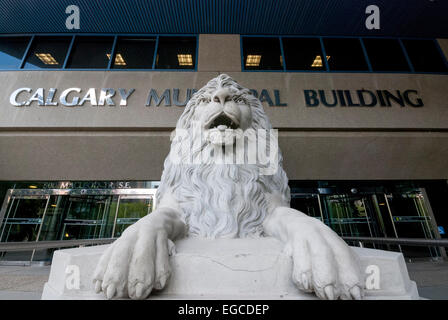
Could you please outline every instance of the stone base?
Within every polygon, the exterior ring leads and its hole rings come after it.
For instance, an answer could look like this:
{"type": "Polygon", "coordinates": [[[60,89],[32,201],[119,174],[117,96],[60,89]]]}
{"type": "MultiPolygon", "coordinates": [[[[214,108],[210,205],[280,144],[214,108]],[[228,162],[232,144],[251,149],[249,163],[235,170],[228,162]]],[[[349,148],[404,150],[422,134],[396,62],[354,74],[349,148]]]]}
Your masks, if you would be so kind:
{"type": "MultiPolygon", "coordinates": [[[[149,299],[224,299],[228,300],[249,299],[293,299],[302,300],[317,299],[313,294],[303,293],[296,288],[291,279],[292,271],[292,259],[284,254],[282,243],[272,238],[250,239],[227,239],[209,240],[189,238],[176,242],[176,253],[171,257],[172,273],[166,288],[151,295],[149,299]]],[[[96,264],[107,245],[55,251],[49,278],[43,290],[42,299],[105,299],[104,294],[94,294],[92,277],[96,264]],[[66,280],[70,273],[66,274],[66,268],[70,265],[79,266],[80,276],[80,289],[67,289],[66,280]]],[[[365,299],[419,299],[416,283],[410,280],[402,254],[394,252],[352,247],[360,259],[364,271],[368,265],[377,265],[380,271],[380,290],[366,290],[365,299]]]]}

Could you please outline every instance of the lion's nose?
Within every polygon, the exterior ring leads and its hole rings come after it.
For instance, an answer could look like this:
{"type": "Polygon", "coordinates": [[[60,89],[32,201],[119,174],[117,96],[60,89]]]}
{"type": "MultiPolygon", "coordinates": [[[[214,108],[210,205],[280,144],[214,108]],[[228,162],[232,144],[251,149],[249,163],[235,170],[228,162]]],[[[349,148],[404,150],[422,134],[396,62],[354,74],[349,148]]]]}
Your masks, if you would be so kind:
{"type": "Polygon", "coordinates": [[[213,97],[213,101],[219,103],[223,105],[227,102],[231,100],[232,100],[232,93],[227,89],[223,88],[216,91],[216,92],[213,97]]]}

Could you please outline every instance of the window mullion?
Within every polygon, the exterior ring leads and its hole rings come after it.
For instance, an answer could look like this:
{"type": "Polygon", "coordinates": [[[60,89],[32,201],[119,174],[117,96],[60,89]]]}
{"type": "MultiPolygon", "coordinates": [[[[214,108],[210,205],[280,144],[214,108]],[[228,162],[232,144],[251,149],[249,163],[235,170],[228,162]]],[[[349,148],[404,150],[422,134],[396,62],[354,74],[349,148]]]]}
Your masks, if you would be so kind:
{"type": "Polygon", "coordinates": [[[155,48],[154,50],[154,54],[152,68],[154,70],[156,66],[156,60],[158,48],[159,42],[159,35],[157,35],[155,48]]]}
{"type": "Polygon", "coordinates": [[[35,38],[34,34],[31,38],[25,51],[20,64],[19,67],[19,69],[23,69],[23,67],[25,63],[26,59],[28,55],[33,42],[35,38]]]}
{"type": "Polygon", "coordinates": [[[322,52],[323,56],[322,59],[325,63],[326,71],[328,72],[330,71],[326,53],[325,48],[323,41],[323,38],[321,37],[319,37],[321,45],[322,52]]]}
{"type": "Polygon", "coordinates": [[[413,72],[414,74],[415,70],[414,67],[409,57],[406,49],[403,44],[401,39],[398,39],[399,42],[404,54],[410,68],[411,72],[413,72]]]}
{"type": "Polygon", "coordinates": [[[365,58],[366,61],[368,66],[369,72],[372,72],[373,71],[368,54],[366,49],[362,38],[359,38],[361,45],[365,58]]]}
{"type": "Polygon", "coordinates": [[[74,45],[75,37],[74,35],[73,35],[65,58],[64,61],[62,68],[62,69],[66,69],[66,66],[68,62],[69,57],[71,53],[73,45],[74,45]]]}
{"type": "Polygon", "coordinates": [[[115,36],[114,39],[112,46],[111,52],[110,54],[110,58],[108,63],[107,70],[110,70],[113,63],[114,60],[115,62],[115,52],[117,40],[118,36],[115,36]]]}
{"type": "Polygon", "coordinates": [[[283,38],[281,37],[279,37],[280,45],[280,49],[282,60],[283,67],[283,71],[286,71],[286,62],[284,53],[283,44],[283,38]]]}

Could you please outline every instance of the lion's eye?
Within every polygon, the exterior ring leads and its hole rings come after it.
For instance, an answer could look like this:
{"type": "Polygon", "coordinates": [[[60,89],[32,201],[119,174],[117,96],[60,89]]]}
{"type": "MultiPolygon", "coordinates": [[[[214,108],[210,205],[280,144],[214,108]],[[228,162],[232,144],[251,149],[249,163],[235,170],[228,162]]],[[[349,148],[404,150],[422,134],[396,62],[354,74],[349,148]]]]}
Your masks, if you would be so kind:
{"type": "Polygon", "coordinates": [[[200,99],[199,102],[200,103],[209,103],[210,102],[210,98],[204,97],[200,99]]]}
{"type": "Polygon", "coordinates": [[[240,103],[241,104],[246,103],[246,100],[244,98],[240,97],[236,98],[235,101],[236,103],[240,103]]]}

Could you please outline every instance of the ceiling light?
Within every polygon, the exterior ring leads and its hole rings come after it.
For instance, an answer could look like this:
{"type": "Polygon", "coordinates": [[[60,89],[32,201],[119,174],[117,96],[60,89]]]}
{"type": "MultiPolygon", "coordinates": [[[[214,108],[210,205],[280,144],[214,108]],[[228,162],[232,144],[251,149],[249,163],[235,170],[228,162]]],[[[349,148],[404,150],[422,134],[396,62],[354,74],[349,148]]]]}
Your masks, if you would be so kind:
{"type": "MultiPolygon", "coordinates": [[[[311,67],[323,67],[322,58],[320,55],[317,55],[312,64],[311,67]]],[[[326,56],[327,62],[330,58],[330,56],[326,56]]]]}
{"type": "Polygon", "coordinates": [[[44,64],[51,65],[57,65],[58,63],[50,53],[37,53],[35,54],[44,64]]]}
{"type": "MultiPolygon", "coordinates": [[[[114,66],[115,65],[126,65],[126,63],[121,54],[119,53],[118,52],[115,56],[114,66]]],[[[110,56],[110,54],[106,54],[108,58],[109,60],[111,55],[110,56]]]]}
{"type": "Polygon", "coordinates": [[[246,67],[258,67],[260,64],[261,59],[261,55],[248,55],[246,59],[246,67]]]}
{"type": "Polygon", "coordinates": [[[178,54],[177,57],[178,57],[178,61],[180,66],[192,66],[193,64],[192,55],[190,54],[178,54]]]}
{"type": "Polygon", "coordinates": [[[29,188],[34,189],[36,189],[38,187],[34,185],[30,185],[29,188]]]}

